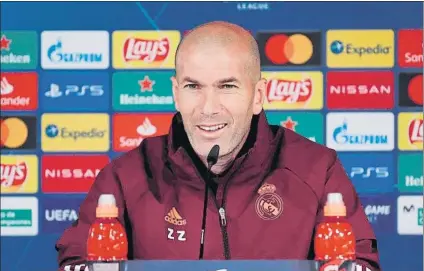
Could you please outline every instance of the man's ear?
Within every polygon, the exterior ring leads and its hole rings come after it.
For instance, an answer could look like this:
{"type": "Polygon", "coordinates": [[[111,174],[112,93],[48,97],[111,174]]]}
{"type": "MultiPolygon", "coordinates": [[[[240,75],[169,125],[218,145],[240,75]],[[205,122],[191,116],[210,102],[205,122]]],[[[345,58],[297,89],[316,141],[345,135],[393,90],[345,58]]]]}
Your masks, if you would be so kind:
{"type": "Polygon", "coordinates": [[[173,76],[171,77],[172,87],[172,91],[174,100],[174,104],[177,111],[179,111],[179,107],[178,92],[178,84],[177,80],[175,76],[173,76]]]}
{"type": "Polygon", "coordinates": [[[265,100],[266,90],[267,83],[266,79],[263,78],[257,82],[255,86],[254,94],[253,109],[253,114],[258,115],[263,109],[263,104],[265,100]]]}

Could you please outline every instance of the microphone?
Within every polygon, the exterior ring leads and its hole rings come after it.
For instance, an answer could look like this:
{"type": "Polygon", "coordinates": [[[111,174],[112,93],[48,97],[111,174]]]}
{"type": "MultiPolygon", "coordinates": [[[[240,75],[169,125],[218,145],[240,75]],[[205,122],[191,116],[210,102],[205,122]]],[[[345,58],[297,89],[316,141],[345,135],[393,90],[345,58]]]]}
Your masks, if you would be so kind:
{"type": "Polygon", "coordinates": [[[204,202],[203,211],[202,224],[201,235],[200,246],[199,259],[203,259],[204,247],[205,236],[206,220],[207,213],[208,199],[209,182],[211,177],[211,170],[212,166],[216,164],[218,160],[219,152],[220,148],[219,145],[214,145],[211,149],[207,157],[207,162],[208,166],[207,171],[207,178],[205,181],[205,189],[204,202]]]}

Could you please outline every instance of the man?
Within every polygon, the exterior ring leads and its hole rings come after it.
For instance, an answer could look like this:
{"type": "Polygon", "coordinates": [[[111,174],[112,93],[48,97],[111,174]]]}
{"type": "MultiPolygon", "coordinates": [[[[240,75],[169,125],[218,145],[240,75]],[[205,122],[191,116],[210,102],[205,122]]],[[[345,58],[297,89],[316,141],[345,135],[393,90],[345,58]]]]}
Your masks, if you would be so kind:
{"type": "Polygon", "coordinates": [[[86,242],[89,228],[94,219],[97,200],[101,194],[114,194],[119,208],[119,219],[127,230],[129,242],[129,259],[198,259],[199,251],[208,153],[215,144],[220,146],[219,159],[212,169],[213,174],[206,223],[206,236],[203,259],[314,259],[313,244],[314,229],[323,217],[323,207],[328,193],[341,192],[347,207],[347,214],[357,240],[357,263],[373,270],[380,270],[376,239],[355,191],[334,151],[311,141],[282,127],[268,125],[262,106],[266,95],[266,81],[261,79],[259,53],[255,39],[239,26],[223,22],[214,22],[197,27],[185,37],[177,50],[176,63],[176,76],[172,79],[174,99],[177,111],[169,135],[145,139],[139,147],[114,160],[101,171],[81,207],[78,222],[65,232],[56,245],[59,255],[59,264],[63,270],[67,266],[82,266],[86,252],[86,242]],[[221,217],[218,211],[222,206],[226,217],[221,217]]]}

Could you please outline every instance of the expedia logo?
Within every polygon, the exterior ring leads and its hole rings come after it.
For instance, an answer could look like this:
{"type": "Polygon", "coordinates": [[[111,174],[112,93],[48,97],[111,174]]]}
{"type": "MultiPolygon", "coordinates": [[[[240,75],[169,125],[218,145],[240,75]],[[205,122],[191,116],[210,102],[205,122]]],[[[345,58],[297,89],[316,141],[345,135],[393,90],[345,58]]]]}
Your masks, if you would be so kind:
{"type": "Polygon", "coordinates": [[[105,135],[106,130],[99,130],[95,128],[93,128],[89,130],[74,130],[63,127],[59,128],[56,124],[51,124],[46,127],[45,132],[48,137],[53,138],[58,137],[58,136],[62,138],[71,138],[76,141],[81,138],[103,138],[105,135]]]}
{"type": "Polygon", "coordinates": [[[370,30],[331,30],[327,31],[326,53],[327,59],[327,66],[331,68],[390,68],[394,66],[394,32],[392,29],[370,30]]]}
{"type": "Polygon", "coordinates": [[[335,54],[340,54],[344,53],[350,55],[355,54],[360,56],[361,57],[364,55],[374,54],[379,55],[383,54],[384,55],[391,53],[391,47],[389,46],[385,46],[381,44],[377,44],[376,46],[371,47],[355,46],[355,45],[351,43],[345,44],[343,42],[336,40],[338,41],[333,41],[331,44],[331,52],[335,54]]]}

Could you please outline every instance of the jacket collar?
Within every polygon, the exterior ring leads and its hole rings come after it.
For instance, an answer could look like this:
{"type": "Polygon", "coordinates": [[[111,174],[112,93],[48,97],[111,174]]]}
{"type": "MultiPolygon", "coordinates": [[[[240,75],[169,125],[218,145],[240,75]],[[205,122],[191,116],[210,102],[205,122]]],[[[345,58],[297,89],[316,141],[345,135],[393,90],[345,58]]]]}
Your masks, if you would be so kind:
{"type": "MultiPolygon", "coordinates": [[[[219,177],[219,182],[225,183],[230,179],[234,182],[241,182],[259,178],[265,174],[270,166],[280,144],[283,134],[283,130],[276,126],[270,126],[267,121],[264,111],[253,117],[249,135],[240,153],[235,160],[230,168],[223,177],[219,177]]],[[[197,164],[200,163],[200,159],[193,157],[194,153],[188,141],[187,135],[184,129],[180,113],[177,113],[173,118],[168,138],[167,147],[167,155],[171,168],[177,179],[188,183],[190,186],[194,186],[200,189],[204,189],[204,183],[197,164]]]]}

